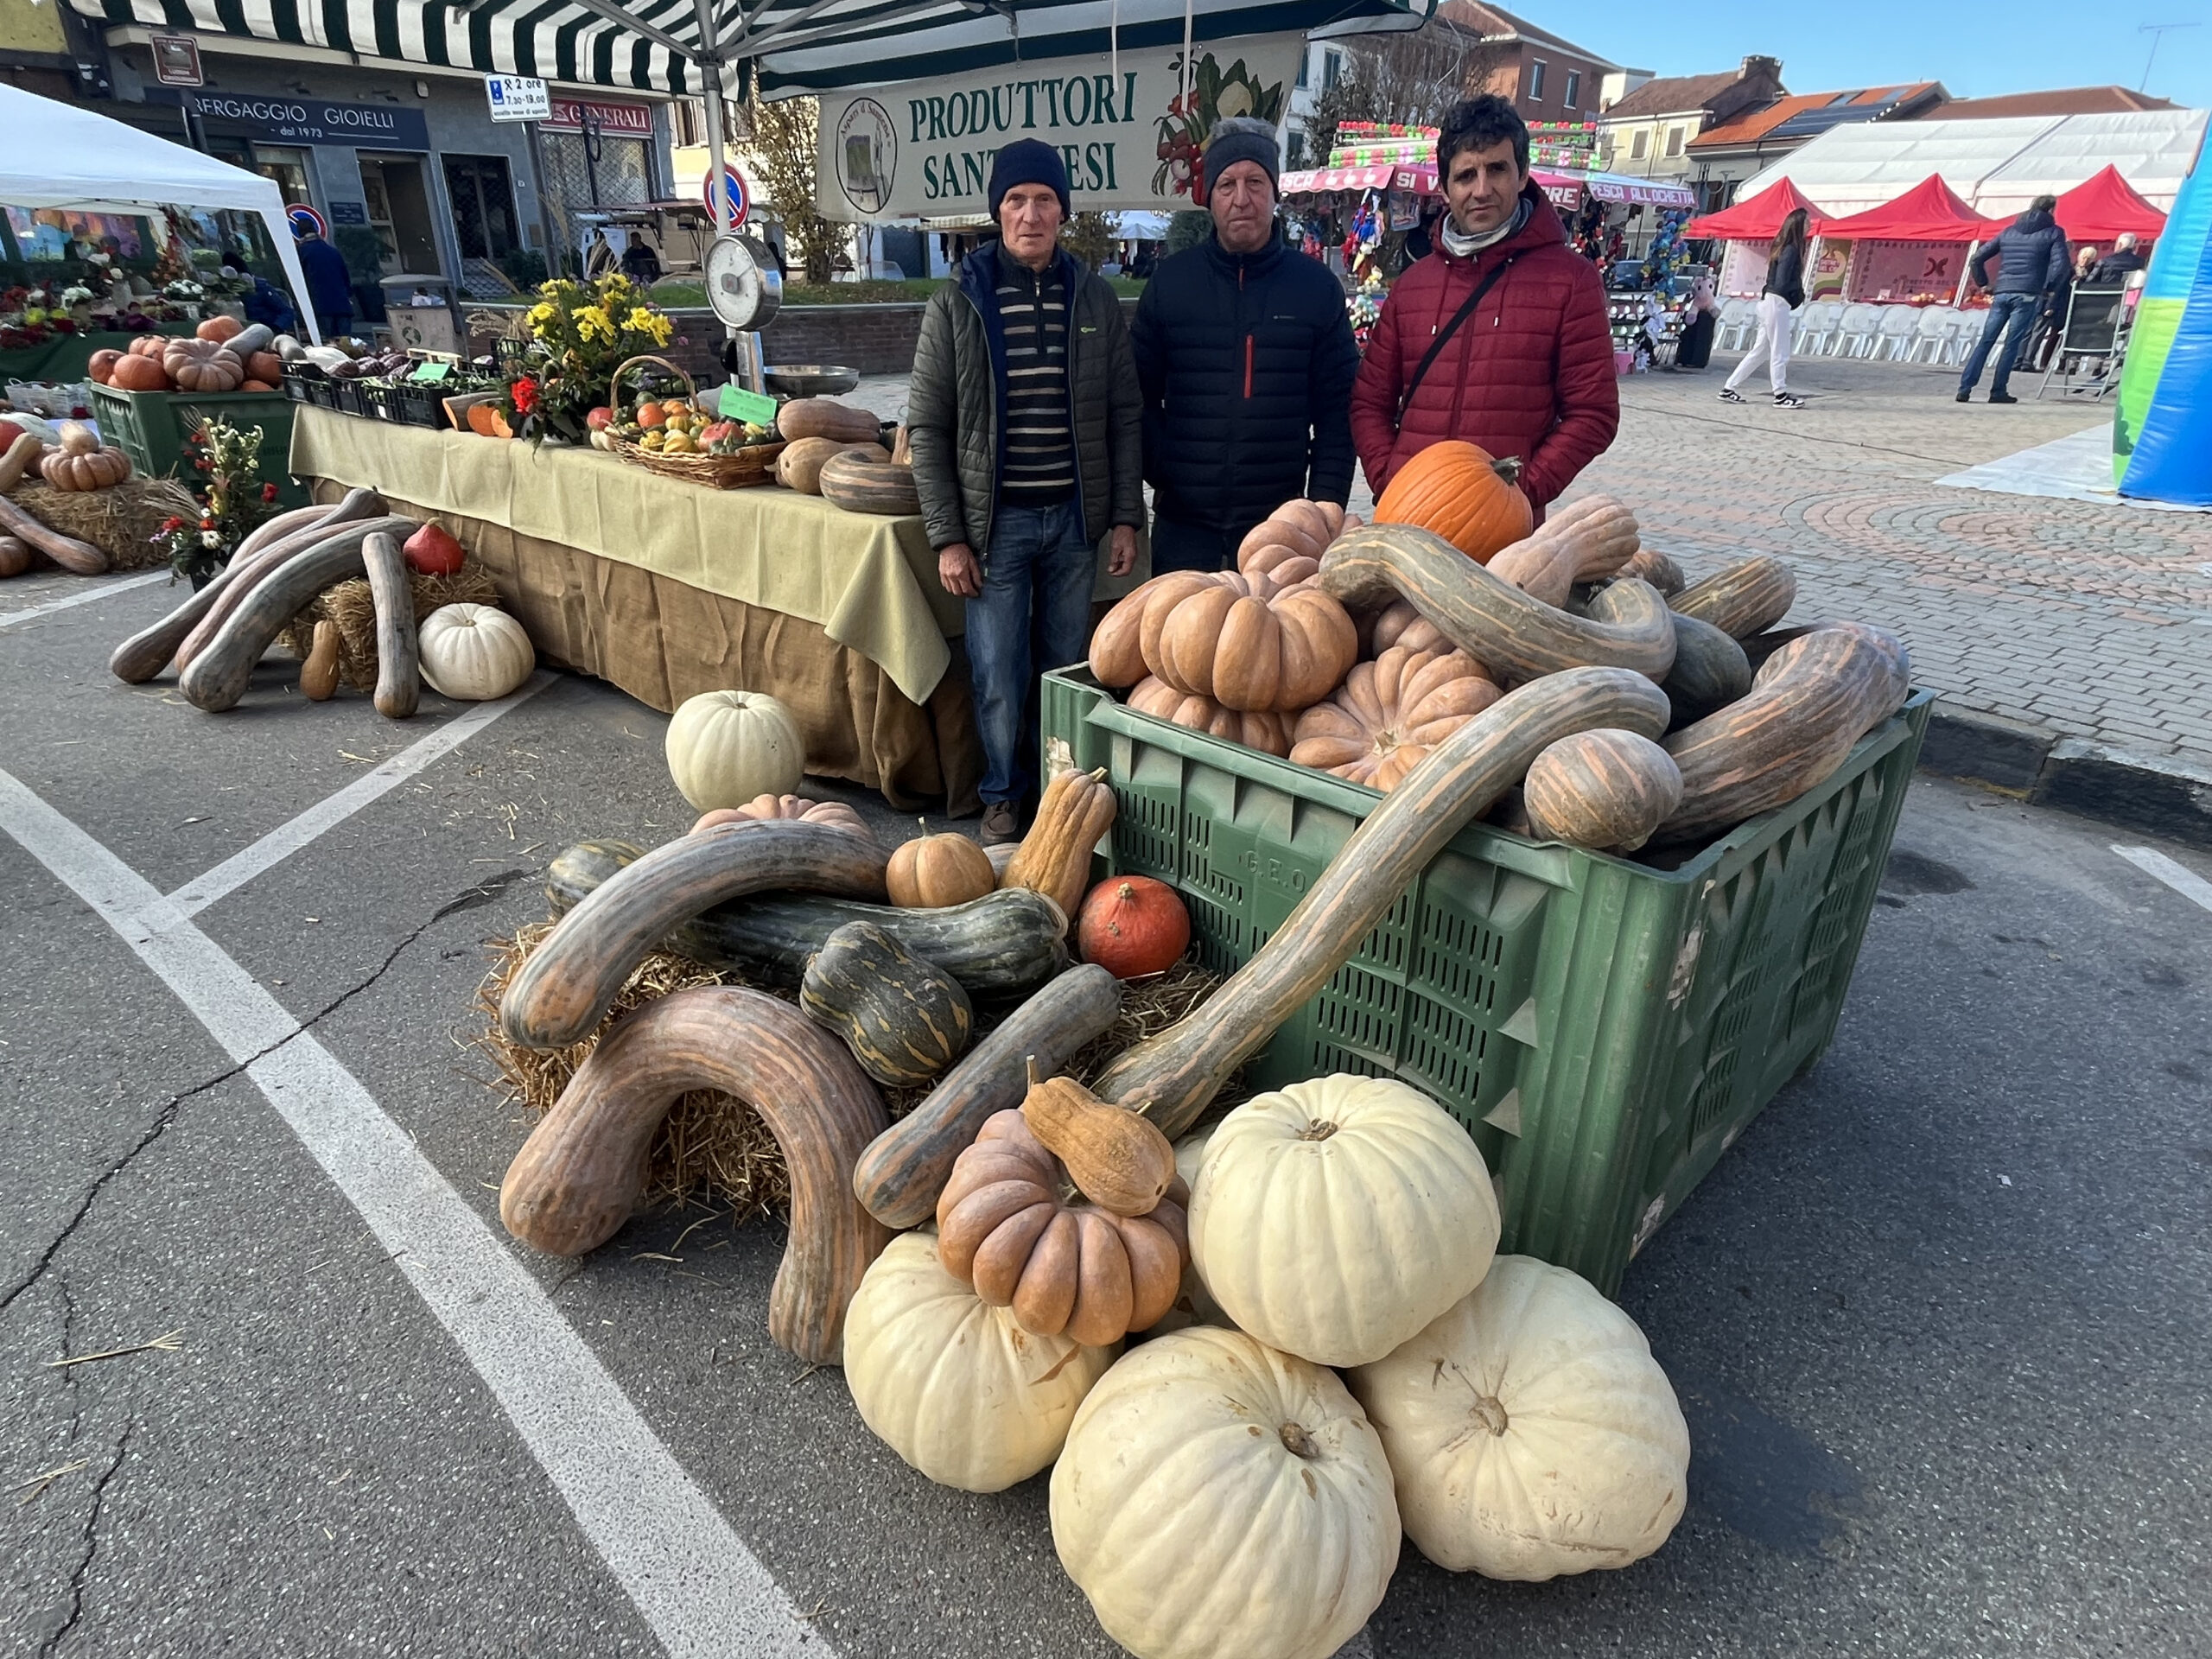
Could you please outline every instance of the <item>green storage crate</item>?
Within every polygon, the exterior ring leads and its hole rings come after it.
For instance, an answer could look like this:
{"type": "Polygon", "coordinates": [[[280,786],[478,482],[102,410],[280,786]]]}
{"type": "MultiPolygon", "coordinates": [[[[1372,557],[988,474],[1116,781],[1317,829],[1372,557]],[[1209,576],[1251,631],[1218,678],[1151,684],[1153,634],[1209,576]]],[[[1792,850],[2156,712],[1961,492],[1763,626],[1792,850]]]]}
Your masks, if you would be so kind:
{"type": "MultiPolygon", "coordinates": [[[[1799,801],[1744,825],[1669,871],[1473,825],[1449,843],[1344,965],[1251,1063],[1256,1087],[1343,1071],[1400,1077],[1434,1096],[1469,1128],[1497,1179],[1505,1224],[1501,1247],[1573,1268],[1611,1295],[1627,1262],[1777,1090],[1816,1060],[1831,1041],[1933,701],[1926,691],[1856,746],[1837,772],[1799,801]]],[[[1116,702],[1080,668],[1044,677],[1043,721],[1048,759],[1108,772],[1120,807],[1110,844],[1112,872],[1151,874],[1182,892],[1206,964],[1233,970],[1260,948],[1382,797],[1374,791],[1138,713],[1116,702]]]]}
{"type": "Polygon", "coordinates": [[[183,469],[183,449],[202,411],[245,429],[258,425],[264,432],[260,459],[263,480],[277,485],[280,507],[308,505],[308,494],[288,473],[295,401],[282,389],[270,392],[194,393],[131,391],[96,385],[92,387],[94,415],[105,441],[124,451],[137,473],[148,476],[179,474],[183,469]]]}

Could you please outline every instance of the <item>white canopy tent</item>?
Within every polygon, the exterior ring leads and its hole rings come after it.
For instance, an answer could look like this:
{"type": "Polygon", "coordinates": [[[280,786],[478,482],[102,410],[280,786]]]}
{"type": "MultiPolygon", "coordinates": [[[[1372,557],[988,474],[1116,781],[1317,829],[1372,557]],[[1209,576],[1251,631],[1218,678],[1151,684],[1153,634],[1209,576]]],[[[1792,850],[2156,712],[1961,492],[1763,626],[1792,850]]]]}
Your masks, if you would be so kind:
{"type": "Polygon", "coordinates": [[[1736,199],[1746,201],[1785,178],[1836,216],[1857,213],[1891,201],[1934,173],[1984,217],[2004,219],[2024,210],[2036,194],[2061,194],[2111,163],[2139,194],[2163,209],[2171,207],[2205,137],[2208,117],[2205,111],[2173,110],[2068,116],[1856,124],[1833,128],[1739,185],[1736,199]]]}
{"type": "Polygon", "coordinates": [[[16,207],[129,215],[158,214],[163,207],[225,209],[258,215],[268,229],[307,337],[320,342],[281,194],[274,181],[94,113],[0,83],[0,156],[14,156],[13,162],[0,162],[0,203],[16,207]]]}

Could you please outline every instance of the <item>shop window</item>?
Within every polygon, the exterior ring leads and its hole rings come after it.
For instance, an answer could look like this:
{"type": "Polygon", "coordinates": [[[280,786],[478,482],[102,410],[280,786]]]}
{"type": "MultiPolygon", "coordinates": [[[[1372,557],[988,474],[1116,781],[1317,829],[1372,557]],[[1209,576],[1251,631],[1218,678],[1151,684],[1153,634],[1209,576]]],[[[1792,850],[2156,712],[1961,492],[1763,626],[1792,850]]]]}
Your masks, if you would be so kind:
{"type": "Polygon", "coordinates": [[[1288,136],[1288,167],[1293,169],[1302,168],[1305,164],[1306,138],[1303,132],[1294,131],[1288,136]]]}
{"type": "Polygon", "coordinates": [[[505,156],[448,155],[442,159],[459,249],[463,257],[497,260],[515,251],[518,239],[507,160],[505,156]]]}
{"type": "Polygon", "coordinates": [[[1567,73],[1563,101],[1569,114],[1580,106],[1582,74],[1580,70],[1572,70],[1567,73]]]}
{"type": "Polygon", "coordinates": [[[1294,85],[1297,89],[1303,90],[1308,88],[1310,79],[1309,67],[1311,53],[1307,51],[1301,51],[1298,64],[1294,85]]]}
{"type": "Polygon", "coordinates": [[[1545,60],[1531,60],[1529,72],[1528,98],[1532,103],[1540,103],[1543,100],[1547,67],[1545,60]]]}
{"type": "Polygon", "coordinates": [[[1648,153],[1649,132],[1643,130],[1639,130],[1634,133],[1631,142],[1630,156],[1631,161],[1639,161],[1644,159],[1648,153]]]}
{"type": "Polygon", "coordinates": [[[1669,157],[1679,157],[1682,152],[1684,129],[1679,124],[1668,130],[1665,154],[1669,157]]]}
{"type": "Polygon", "coordinates": [[[705,143],[703,102],[699,100],[677,99],[671,107],[674,145],[678,148],[696,148],[705,143]]]}
{"type": "Polygon", "coordinates": [[[250,169],[276,182],[287,205],[304,205],[311,202],[307,179],[307,157],[303,149],[255,145],[250,169]]]}

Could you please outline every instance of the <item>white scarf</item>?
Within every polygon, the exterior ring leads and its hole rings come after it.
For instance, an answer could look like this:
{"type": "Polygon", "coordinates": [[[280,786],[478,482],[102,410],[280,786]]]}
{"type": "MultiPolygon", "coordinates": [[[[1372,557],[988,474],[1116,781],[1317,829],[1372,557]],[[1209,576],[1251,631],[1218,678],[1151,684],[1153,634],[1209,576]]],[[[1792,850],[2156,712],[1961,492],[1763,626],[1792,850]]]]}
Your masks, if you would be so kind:
{"type": "Polygon", "coordinates": [[[1448,213],[1440,222],[1441,239],[1446,251],[1454,257],[1467,257],[1480,251],[1500,242],[1526,226],[1531,210],[1526,198],[1517,200],[1515,213],[1491,231],[1472,235],[1464,235],[1459,232],[1448,213]]]}

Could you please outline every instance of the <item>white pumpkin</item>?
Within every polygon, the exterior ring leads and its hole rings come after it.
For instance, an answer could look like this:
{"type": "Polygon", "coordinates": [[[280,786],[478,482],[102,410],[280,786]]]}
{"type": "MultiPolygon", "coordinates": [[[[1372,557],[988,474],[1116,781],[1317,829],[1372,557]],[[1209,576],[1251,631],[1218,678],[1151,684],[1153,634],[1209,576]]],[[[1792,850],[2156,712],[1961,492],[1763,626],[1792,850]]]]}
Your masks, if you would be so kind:
{"type": "Polygon", "coordinates": [[[1356,1369],[1348,1377],[1389,1453],[1406,1533],[1439,1566],[1504,1580],[1541,1580],[1596,1568],[1619,1568],[1653,1553],[1665,1541],[1684,1510],[1690,1445],[1687,1427],[1670,1384],[1634,1321],[1578,1275],[1529,1256],[1499,1255],[1477,1290],[1382,1361],[1356,1369]]]}
{"type": "Polygon", "coordinates": [[[1338,1075],[1295,1084],[1239,1105],[1216,1128],[1193,1187],[1189,1217],[1192,1257],[1204,1284],[1236,1325],[1268,1344],[1321,1364],[1344,1366],[1379,1360],[1480,1283],[1501,1236],[1497,1201],[1481,1154],[1464,1128],[1424,1094],[1396,1080],[1338,1075]]]}
{"type": "Polygon", "coordinates": [[[1009,1309],[991,1306],[939,1265],[931,1234],[908,1233],[897,1236],[869,1268],[845,1315],[842,1365],[855,1402],[866,1424],[912,1467],[939,1484],[976,1492],[997,1492],[1052,1464],[1084,1395],[1111,1365],[1120,1347],[1085,1347],[1060,1337],[1039,1337],[1019,1327],[1009,1309]]]}
{"type": "MultiPolygon", "coordinates": [[[[1141,1334],[1147,1339],[1199,1324],[1233,1329],[1233,1323],[1206,1289],[1193,1264],[1185,1260],[1178,1294],[1168,1313],[1141,1334]]],[[[1209,1125],[1173,1143],[1177,1173],[1187,1189],[1194,1185],[1207,1147],[1217,1125],[1209,1125]]]]}
{"type": "Polygon", "coordinates": [[[422,677],[436,692],[463,701],[492,701],[509,695],[527,680],[535,665],[534,648],[521,625],[512,617],[493,607],[459,601],[441,607],[426,616],[418,631],[418,655],[422,677]]]}
{"type": "Polygon", "coordinates": [[[1051,1481],[1051,1525],[1058,1557],[1110,1637],[1142,1659],[1326,1659],[1362,1628],[1383,1596],[1399,1554],[1400,1529],[1389,1471],[1378,1436],[1333,1373],[1268,1348],[1242,1333],[1198,1325],[1133,1348],[1091,1391],[1077,1414],[1051,1481]]]}
{"type": "Polygon", "coordinates": [[[804,770],[804,747],[795,718],[781,702],[763,693],[728,690],[701,693],[685,701],[674,714],[666,735],[665,752],[672,779],[687,801],[700,811],[742,806],[758,796],[796,793],[804,770]]]}

